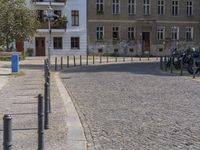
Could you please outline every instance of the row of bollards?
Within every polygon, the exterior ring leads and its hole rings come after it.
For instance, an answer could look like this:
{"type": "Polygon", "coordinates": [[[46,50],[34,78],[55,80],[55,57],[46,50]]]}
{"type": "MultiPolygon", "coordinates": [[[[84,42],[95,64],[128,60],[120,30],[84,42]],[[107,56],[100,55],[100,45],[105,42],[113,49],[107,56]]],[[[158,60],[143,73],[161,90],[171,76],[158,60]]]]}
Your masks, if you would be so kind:
{"type": "MultiPolygon", "coordinates": [[[[47,58],[44,62],[44,74],[45,78],[44,91],[44,99],[41,93],[38,96],[38,150],[44,150],[44,129],[49,129],[49,113],[51,112],[51,108],[50,89],[50,67],[48,59],[47,58]]],[[[12,118],[10,114],[5,114],[3,118],[3,150],[12,150],[12,118]]]]}
{"type": "MultiPolygon", "coordinates": [[[[63,56],[61,56],[60,59],[60,70],[63,70],[63,66],[64,62],[63,60],[63,56]]],[[[73,61],[73,65],[74,67],[77,66],[77,62],[76,59],[77,57],[73,55],[72,57],[73,61]]],[[[55,71],[58,71],[58,57],[55,57],[55,71]]],[[[96,64],[96,57],[98,56],[92,55],[92,63],[93,65],[96,64]]],[[[83,59],[82,55],[80,55],[79,60],[80,60],[79,64],[81,65],[79,66],[83,66],[83,59]]],[[[71,67],[70,66],[70,56],[67,56],[67,68],[71,67]]],[[[89,64],[89,57],[90,56],[86,55],[86,66],[90,65],[89,64]]],[[[99,63],[102,64],[103,62],[103,57],[101,54],[99,57],[99,63]]],[[[119,61],[118,57],[119,58],[116,54],[114,57],[114,61],[117,62],[119,61]]],[[[106,61],[104,62],[109,63],[110,60],[108,55],[106,56],[104,57],[106,57],[106,61]]],[[[125,62],[127,61],[126,57],[124,56],[123,55],[122,61],[125,62]]],[[[133,56],[130,56],[130,61],[133,61],[133,56]]],[[[142,57],[140,55],[139,57],[139,61],[142,61],[142,57]]],[[[148,61],[150,61],[150,57],[148,55],[148,61]]],[[[158,57],[156,57],[156,60],[158,60],[158,57]]]]}
{"type": "MultiPolygon", "coordinates": [[[[160,59],[160,69],[166,71],[167,71],[168,67],[169,67],[170,71],[171,75],[174,71],[173,67],[174,69],[174,67],[172,58],[171,58],[167,56],[163,56],[165,57],[161,56],[160,59]],[[169,66],[168,65],[169,62],[169,66]]],[[[193,78],[195,78],[196,73],[196,69],[197,71],[198,67],[197,68],[195,64],[197,63],[195,61],[197,60],[193,59],[193,78]]],[[[180,76],[183,76],[184,65],[183,64],[183,59],[181,59],[180,62],[180,76]]]]}

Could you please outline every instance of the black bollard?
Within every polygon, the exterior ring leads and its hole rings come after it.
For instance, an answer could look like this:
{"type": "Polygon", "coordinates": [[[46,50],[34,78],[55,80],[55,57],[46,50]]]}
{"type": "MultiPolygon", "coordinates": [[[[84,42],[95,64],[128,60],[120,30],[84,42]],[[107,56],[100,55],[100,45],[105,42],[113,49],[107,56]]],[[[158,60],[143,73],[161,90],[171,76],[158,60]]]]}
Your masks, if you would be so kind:
{"type": "Polygon", "coordinates": [[[123,62],[125,62],[125,57],[123,55],[123,62]]]}
{"type": "Polygon", "coordinates": [[[115,62],[117,62],[117,54],[115,57],[115,62]]]}
{"type": "Polygon", "coordinates": [[[44,103],[43,98],[41,94],[39,94],[38,97],[38,150],[44,150],[44,103]]]}
{"type": "Polygon", "coordinates": [[[5,116],[4,114],[3,121],[3,146],[4,150],[11,150],[12,148],[12,119],[11,115],[7,114],[5,116]]]}
{"type": "Polygon", "coordinates": [[[93,64],[95,64],[95,56],[93,54],[93,64]]]}
{"type": "Polygon", "coordinates": [[[183,57],[181,60],[181,65],[180,74],[182,77],[183,73],[183,57]]]}
{"type": "Polygon", "coordinates": [[[45,84],[44,90],[45,88],[45,94],[44,92],[45,96],[44,94],[45,102],[45,112],[44,110],[45,114],[45,129],[49,129],[49,103],[50,105],[49,101],[49,97],[48,88],[49,84],[47,81],[45,84]]]}
{"type": "Polygon", "coordinates": [[[49,105],[48,103],[49,109],[48,108],[50,114],[51,112],[51,103],[50,90],[50,76],[51,75],[47,76],[47,80],[46,83],[48,83],[47,86],[48,84],[47,89],[47,93],[48,101],[49,105]]]}
{"type": "Polygon", "coordinates": [[[86,60],[86,65],[88,65],[88,55],[87,53],[86,60]]]}
{"type": "Polygon", "coordinates": [[[170,73],[173,73],[173,65],[172,58],[170,58],[170,73]]]}
{"type": "Polygon", "coordinates": [[[67,56],[67,68],[69,68],[69,56],[67,56]]]}
{"type": "Polygon", "coordinates": [[[133,61],[133,55],[131,55],[131,61],[133,61]]]}
{"type": "Polygon", "coordinates": [[[196,71],[195,62],[196,64],[194,57],[193,60],[193,80],[195,77],[196,71]]]}
{"type": "Polygon", "coordinates": [[[100,55],[100,65],[102,62],[102,55],[100,55]]]}
{"type": "Polygon", "coordinates": [[[161,55],[160,60],[160,69],[163,70],[163,57],[161,55]]]}
{"type": "Polygon", "coordinates": [[[165,55],[164,60],[164,70],[167,71],[167,59],[165,55]]]}
{"type": "Polygon", "coordinates": [[[76,58],[77,57],[73,56],[74,64],[74,68],[76,65],[76,58]]]}
{"type": "Polygon", "coordinates": [[[141,54],[139,57],[139,61],[141,61],[141,54]]]}
{"type": "Polygon", "coordinates": [[[109,58],[107,54],[107,64],[109,62],[109,58]]]}
{"type": "Polygon", "coordinates": [[[55,71],[57,71],[57,57],[55,57],[55,71]]]}
{"type": "Polygon", "coordinates": [[[61,55],[61,71],[63,68],[63,57],[61,55]]]}
{"type": "Polygon", "coordinates": [[[80,55],[80,66],[82,66],[82,55],[80,55]]]}

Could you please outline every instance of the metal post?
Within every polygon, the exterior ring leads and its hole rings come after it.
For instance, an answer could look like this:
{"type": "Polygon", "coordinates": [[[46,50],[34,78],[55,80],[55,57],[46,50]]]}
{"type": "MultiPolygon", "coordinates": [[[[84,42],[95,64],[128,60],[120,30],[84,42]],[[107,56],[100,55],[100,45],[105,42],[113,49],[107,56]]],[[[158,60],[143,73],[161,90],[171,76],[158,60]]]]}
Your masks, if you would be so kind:
{"type": "Polygon", "coordinates": [[[51,64],[51,23],[50,18],[48,18],[48,22],[49,36],[49,41],[48,45],[49,43],[48,48],[48,55],[49,65],[50,68],[51,64]]]}
{"type": "Polygon", "coordinates": [[[141,61],[141,56],[140,54],[139,60],[141,61]]]}
{"type": "Polygon", "coordinates": [[[170,73],[173,73],[173,65],[172,58],[170,58],[170,73]]]}
{"type": "Polygon", "coordinates": [[[115,57],[115,62],[117,62],[117,54],[115,57]]]}
{"type": "Polygon", "coordinates": [[[161,55],[160,60],[160,69],[163,70],[163,57],[161,55]]]}
{"type": "Polygon", "coordinates": [[[48,82],[47,86],[48,84],[47,89],[47,94],[48,102],[49,110],[48,108],[50,114],[51,112],[51,103],[50,90],[50,75],[48,75],[47,78],[47,84],[48,82]]]}
{"type": "Polygon", "coordinates": [[[165,55],[164,60],[164,70],[167,71],[167,60],[165,55]]]}
{"type": "Polygon", "coordinates": [[[193,57],[193,80],[195,78],[196,70],[195,63],[195,59],[193,57]]]}
{"type": "Polygon", "coordinates": [[[125,56],[123,56],[123,62],[125,62],[125,56]]]}
{"type": "Polygon", "coordinates": [[[107,54],[107,64],[109,62],[109,58],[107,54]]]}
{"type": "Polygon", "coordinates": [[[82,66],[82,55],[80,55],[80,66],[82,66]]]}
{"type": "Polygon", "coordinates": [[[74,55],[73,56],[74,64],[74,68],[76,65],[76,59],[74,55]]]}
{"type": "Polygon", "coordinates": [[[102,62],[102,55],[100,53],[100,65],[102,62]]]}
{"type": "Polygon", "coordinates": [[[181,60],[181,65],[180,74],[182,77],[183,73],[183,57],[181,60]]]}
{"type": "Polygon", "coordinates": [[[45,88],[44,86],[45,90],[45,94],[44,92],[45,96],[44,94],[45,102],[45,112],[44,110],[45,114],[45,129],[49,129],[49,97],[48,88],[49,84],[47,81],[45,84],[45,88]]]}
{"type": "Polygon", "coordinates": [[[38,150],[44,150],[44,103],[43,98],[41,94],[39,94],[38,97],[38,150]]]}
{"type": "Polygon", "coordinates": [[[150,60],[150,56],[148,54],[148,62],[150,60]]]}
{"type": "Polygon", "coordinates": [[[131,55],[131,61],[133,61],[133,55],[131,55]]]}
{"type": "Polygon", "coordinates": [[[63,68],[63,57],[61,55],[61,71],[63,68]]]}
{"type": "Polygon", "coordinates": [[[95,64],[95,56],[93,54],[93,64],[95,64]]]}
{"type": "Polygon", "coordinates": [[[57,57],[55,57],[55,71],[57,71],[57,57]]]}
{"type": "Polygon", "coordinates": [[[67,56],[67,68],[69,68],[69,56],[67,56]]]}
{"type": "Polygon", "coordinates": [[[12,118],[10,114],[6,114],[5,116],[4,114],[3,121],[3,146],[4,150],[12,150],[12,118]]]}
{"type": "Polygon", "coordinates": [[[86,60],[86,65],[88,65],[88,55],[87,53],[86,60]]]}

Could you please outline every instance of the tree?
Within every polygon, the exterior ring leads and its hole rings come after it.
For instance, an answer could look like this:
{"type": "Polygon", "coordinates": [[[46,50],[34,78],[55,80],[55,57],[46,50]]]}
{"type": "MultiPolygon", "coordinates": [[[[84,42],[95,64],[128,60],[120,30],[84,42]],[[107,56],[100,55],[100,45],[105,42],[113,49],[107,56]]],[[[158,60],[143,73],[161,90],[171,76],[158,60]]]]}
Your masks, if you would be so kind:
{"type": "Polygon", "coordinates": [[[27,8],[25,0],[0,0],[0,46],[6,46],[7,50],[9,50],[9,46],[12,42],[26,40],[34,35],[39,25],[39,23],[37,19],[37,16],[36,11],[27,8]]]}

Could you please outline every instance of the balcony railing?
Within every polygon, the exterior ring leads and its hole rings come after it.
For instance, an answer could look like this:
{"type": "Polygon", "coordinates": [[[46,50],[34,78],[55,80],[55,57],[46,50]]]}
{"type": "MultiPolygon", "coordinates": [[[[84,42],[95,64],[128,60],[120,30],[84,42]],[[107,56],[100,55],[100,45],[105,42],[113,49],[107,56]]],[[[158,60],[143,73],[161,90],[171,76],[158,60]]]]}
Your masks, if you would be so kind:
{"type": "MultiPolygon", "coordinates": [[[[56,21],[54,22],[52,22],[51,25],[51,29],[66,29],[67,27],[67,23],[66,22],[56,21]]],[[[40,25],[39,29],[48,29],[48,22],[41,22],[40,25]]]]}
{"type": "MultiPolygon", "coordinates": [[[[61,3],[66,3],[67,0],[51,0],[52,4],[53,3],[59,2],[58,3],[60,2],[61,3]]],[[[50,0],[32,0],[32,2],[50,2],[50,0]]]]}

